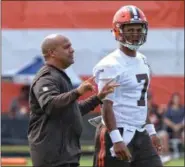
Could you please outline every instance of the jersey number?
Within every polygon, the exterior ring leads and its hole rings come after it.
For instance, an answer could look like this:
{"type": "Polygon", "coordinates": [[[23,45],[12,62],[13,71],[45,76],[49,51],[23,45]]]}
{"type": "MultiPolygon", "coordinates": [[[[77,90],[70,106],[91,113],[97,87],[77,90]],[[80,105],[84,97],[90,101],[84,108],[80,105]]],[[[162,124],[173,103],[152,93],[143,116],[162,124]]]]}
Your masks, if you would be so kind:
{"type": "Polygon", "coordinates": [[[144,82],[144,86],[141,92],[141,96],[139,100],[137,101],[137,105],[140,106],[145,106],[145,94],[147,90],[148,82],[148,75],[146,74],[140,74],[136,75],[137,80],[139,84],[142,80],[146,81],[144,82]]]}

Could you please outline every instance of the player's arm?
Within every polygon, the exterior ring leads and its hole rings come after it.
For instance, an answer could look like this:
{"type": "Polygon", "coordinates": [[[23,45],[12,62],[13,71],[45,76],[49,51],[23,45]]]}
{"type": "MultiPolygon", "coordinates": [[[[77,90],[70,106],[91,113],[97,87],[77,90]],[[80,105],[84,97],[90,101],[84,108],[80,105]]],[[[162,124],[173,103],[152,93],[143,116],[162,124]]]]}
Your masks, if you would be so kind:
{"type": "MultiPolygon", "coordinates": [[[[102,105],[102,116],[105,124],[110,134],[116,132],[117,136],[115,140],[114,138],[112,142],[114,143],[115,142],[119,142],[124,140],[122,138],[119,131],[116,126],[116,121],[113,110],[113,104],[115,99],[115,95],[116,93],[114,92],[108,95],[103,99],[102,100],[103,104],[102,105]]],[[[113,78],[109,77],[106,78],[106,75],[105,78],[103,74],[102,73],[101,77],[98,82],[98,90],[100,93],[102,89],[108,81],[112,79],[113,81],[113,78]]]]}
{"type": "MultiPolygon", "coordinates": [[[[103,102],[102,107],[102,116],[106,126],[109,132],[110,132],[117,129],[116,127],[116,123],[114,114],[112,109],[113,101],[115,93],[115,92],[106,96],[102,101],[103,102]]],[[[100,92],[108,81],[111,80],[113,80],[115,77],[116,72],[112,66],[110,65],[102,65],[104,66],[95,67],[93,70],[93,71],[98,88],[98,92],[100,92]]],[[[119,140],[122,141],[122,139],[123,138],[119,137],[119,140]]],[[[121,136],[120,133],[119,136],[121,136]]]]}
{"type": "Polygon", "coordinates": [[[149,116],[150,112],[149,114],[149,110],[148,109],[146,123],[145,128],[150,136],[152,135],[156,135],[156,130],[155,129],[154,124],[151,123],[149,116]]]}
{"type": "Polygon", "coordinates": [[[149,114],[149,110],[148,109],[146,123],[145,128],[151,138],[153,146],[155,147],[158,153],[160,153],[162,150],[162,146],[160,140],[160,139],[157,135],[157,133],[155,129],[154,124],[151,123],[149,116],[150,112],[149,114]]]}
{"type": "Polygon", "coordinates": [[[103,119],[107,128],[109,132],[109,134],[113,144],[114,151],[117,157],[118,158],[122,160],[125,159],[129,161],[131,160],[131,155],[126,145],[124,144],[123,139],[116,125],[116,121],[115,116],[113,110],[113,101],[109,100],[104,100],[103,102],[102,109],[102,113],[103,119]]]}
{"type": "MultiPolygon", "coordinates": [[[[148,132],[149,136],[156,135],[156,132],[154,124],[152,124],[149,115],[150,117],[150,111],[148,108],[146,121],[145,128],[147,132],[148,132]]],[[[147,92],[147,99],[148,101],[148,96],[149,92],[147,92]]]]}
{"type": "MultiPolygon", "coordinates": [[[[113,110],[113,105],[115,98],[116,94],[115,91],[109,94],[105,97],[103,98],[105,99],[102,99],[103,104],[102,105],[102,111],[101,109],[103,119],[108,130],[110,134],[110,137],[114,132],[118,134],[117,135],[116,139],[114,139],[114,134],[112,138],[111,138],[113,143],[123,141],[123,138],[122,138],[120,133],[116,126],[116,121],[113,110]]],[[[98,83],[98,89],[100,93],[102,90],[109,81],[111,80],[115,82],[113,78],[107,78],[105,79],[100,79],[98,83]]]]}
{"type": "MultiPolygon", "coordinates": [[[[116,121],[113,110],[113,104],[115,100],[116,93],[116,89],[113,93],[111,93],[105,97],[102,101],[103,101],[102,110],[102,115],[105,125],[108,130],[109,134],[113,144],[113,148],[116,155],[119,159],[125,159],[129,160],[131,159],[131,155],[128,149],[124,143],[123,144],[123,139],[117,127],[116,126],[116,121]]],[[[107,65],[103,66],[95,67],[93,70],[94,76],[96,76],[96,79],[95,79],[98,86],[98,91],[100,92],[104,86],[109,80],[114,80],[118,85],[119,83],[120,82],[116,80],[117,73],[117,69],[115,68],[111,65],[107,65]]]]}
{"type": "Polygon", "coordinates": [[[150,117],[149,118],[150,112],[150,110],[148,110],[147,115],[146,124],[151,124],[150,117]]]}
{"type": "MultiPolygon", "coordinates": [[[[123,139],[116,125],[116,121],[115,116],[113,110],[113,105],[115,97],[115,93],[113,93],[109,95],[103,100],[102,108],[101,113],[102,111],[103,122],[104,120],[105,125],[108,130],[109,134],[113,144],[121,142],[123,142],[123,139]]],[[[107,81],[109,79],[103,79],[105,80],[100,80],[98,84],[98,87],[100,91],[101,89],[107,81]]]]}
{"type": "MultiPolygon", "coordinates": [[[[113,104],[115,99],[116,93],[114,92],[105,97],[104,101],[103,99],[102,112],[102,116],[105,124],[108,130],[111,140],[113,144],[114,151],[117,157],[118,158],[122,160],[125,159],[130,161],[131,157],[131,155],[126,145],[124,144],[123,139],[116,125],[116,121],[115,116],[113,110],[113,104]]],[[[98,85],[100,90],[101,90],[101,87],[105,84],[106,80],[101,80],[98,85]]]]}
{"type": "Polygon", "coordinates": [[[119,131],[116,126],[116,122],[114,114],[112,107],[113,107],[113,102],[109,100],[105,100],[103,101],[102,110],[102,116],[106,126],[109,132],[110,133],[114,131],[117,131],[118,132],[117,136],[118,136],[116,140],[112,142],[116,142],[123,141],[123,140],[119,132],[119,131]]]}

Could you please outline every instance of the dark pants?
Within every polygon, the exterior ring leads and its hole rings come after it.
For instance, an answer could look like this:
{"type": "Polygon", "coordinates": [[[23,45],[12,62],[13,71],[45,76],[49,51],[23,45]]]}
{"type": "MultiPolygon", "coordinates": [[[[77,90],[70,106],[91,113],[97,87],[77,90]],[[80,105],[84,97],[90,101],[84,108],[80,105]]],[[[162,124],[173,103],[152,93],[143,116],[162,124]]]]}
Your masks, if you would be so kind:
{"type": "Polygon", "coordinates": [[[66,164],[62,165],[56,166],[49,165],[37,166],[38,167],[79,167],[79,165],[77,164],[66,164]]]}
{"type": "MultiPolygon", "coordinates": [[[[161,167],[163,166],[159,156],[156,151],[152,145],[151,140],[149,136],[146,131],[142,132],[140,132],[136,131],[135,135],[132,140],[129,144],[128,147],[132,155],[132,159],[131,163],[128,162],[123,160],[119,160],[115,157],[111,157],[110,149],[113,145],[106,128],[104,125],[100,125],[97,129],[96,133],[95,144],[95,150],[93,167],[161,167]]],[[[120,133],[123,134],[123,128],[120,128],[120,133]]]]}
{"type": "Polygon", "coordinates": [[[79,167],[79,165],[77,164],[65,164],[67,165],[57,166],[58,167],[79,167]]]}

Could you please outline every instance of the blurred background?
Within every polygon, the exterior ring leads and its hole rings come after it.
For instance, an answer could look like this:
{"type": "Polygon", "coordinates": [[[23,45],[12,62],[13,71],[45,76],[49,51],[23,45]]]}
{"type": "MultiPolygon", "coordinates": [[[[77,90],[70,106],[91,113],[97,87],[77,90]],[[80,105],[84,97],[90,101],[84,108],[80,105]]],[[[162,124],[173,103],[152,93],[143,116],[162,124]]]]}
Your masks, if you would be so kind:
{"type": "MultiPolygon", "coordinates": [[[[1,158],[2,165],[26,165],[31,166],[31,162],[29,158],[29,151],[27,139],[27,128],[30,110],[28,103],[28,98],[29,86],[36,72],[40,69],[43,64],[43,60],[41,55],[40,44],[44,37],[52,33],[59,33],[69,37],[75,50],[75,64],[70,67],[67,72],[72,80],[74,87],[78,86],[83,80],[92,75],[92,69],[97,62],[118,46],[111,33],[111,28],[113,15],[121,6],[128,5],[135,5],[143,10],[148,19],[149,27],[147,42],[140,50],[147,58],[151,66],[153,75],[148,99],[151,121],[155,124],[158,134],[163,142],[164,150],[161,157],[165,165],[180,166],[184,166],[184,161],[183,157],[184,149],[184,1],[88,1],[12,1],[5,0],[1,2],[2,10],[2,51],[1,108],[1,158]]],[[[100,114],[100,109],[98,106],[97,109],[84,117],[84,130],[81,139],[83,155],[81,162],[81,166],[91,166],[93,149],[95,128],[88,123],[88,119],[100,114]]],[[[92,94],[86,94],[82,99],[92,94]]]]}

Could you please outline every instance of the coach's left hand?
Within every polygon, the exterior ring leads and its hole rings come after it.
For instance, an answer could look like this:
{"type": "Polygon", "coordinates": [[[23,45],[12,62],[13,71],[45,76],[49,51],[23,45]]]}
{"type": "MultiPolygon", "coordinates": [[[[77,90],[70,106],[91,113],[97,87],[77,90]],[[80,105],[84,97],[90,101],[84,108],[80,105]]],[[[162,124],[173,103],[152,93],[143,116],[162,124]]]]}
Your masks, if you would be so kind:
{"type": "Polygon", "coordinates": [[[157,151],[159,155],[162,151],[162,147],[160,138],[156,135],[151,135],[150,138],[151,136],[152,143],[156,150],[157,150],[157,151]]]}
{"type": "Polygon", "coordinates": [[[112,79],[110,80],[106,83],[102,89],[98,94],[99,95],[97,95],[100,100],[104,99],[108,94],[113,93],[115,88],[121,85],[116,83],[111,83],[115,80],[112,79]]]}

